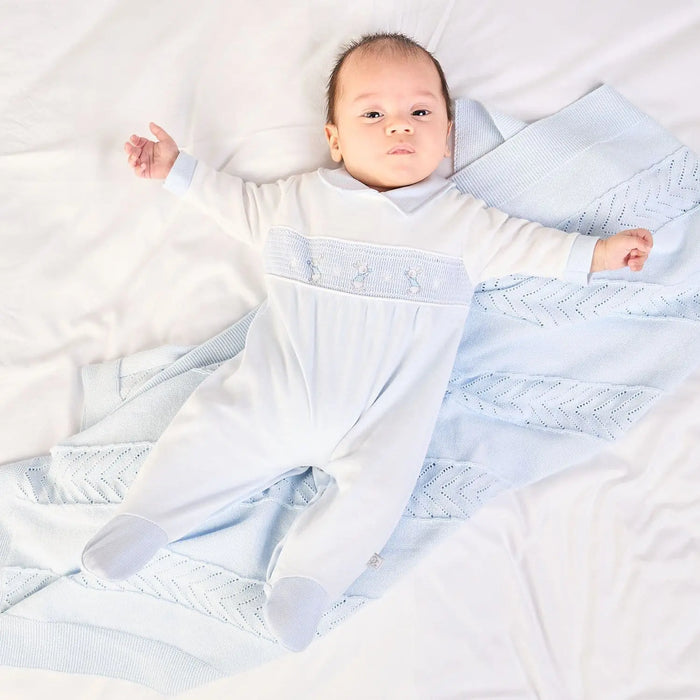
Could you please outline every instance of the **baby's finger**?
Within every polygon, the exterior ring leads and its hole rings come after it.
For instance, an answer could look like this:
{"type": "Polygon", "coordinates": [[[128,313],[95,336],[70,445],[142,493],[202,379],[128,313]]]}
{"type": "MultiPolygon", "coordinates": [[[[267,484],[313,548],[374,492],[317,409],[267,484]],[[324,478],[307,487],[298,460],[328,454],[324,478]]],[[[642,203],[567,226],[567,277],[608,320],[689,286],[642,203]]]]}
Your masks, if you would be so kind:
{"type": "Polygon", "coordinates": [[[128,158],[127,162],[130,166],[135,167],[139,166],[140,164],[140,154],[136,153],[132,153],[128,158]]]}
{"type": "Polygon", "coordinates": [[[642,228],[634,229],[629,231],[630,235],[634,236],[638,241],[643,242],[642,248],[647,249],[651,249],[653,246],[653,237],[650,231],[646,229],[642,228]]]}
{"type": "Polygon", "coordinates": [[[643,268],[644,264],[648,258],[648,253],[639,249],[635,249],[630,252],[630,255],[628,261],[628,265],[632,270],[637,271],[641,270],[643,268]]]}
{"type": "Polygon", "coordinates": [[[128,155],[128,161],[131,165],[140,158],[143,150],[142,148],[133,146],[132,144],[128,142],[124,144],[124,150],[128,155]]]}
{"type": "Polygon", "coordinates": [[[638,237],[635,233],[629,232],[625,234],[623,239],[626,250],[630,253],[635,250],[647,253],[651,250],[653,244],[651,240],[649,241],[642,237],[638,237]]]}
{"type": "Polygon", "coordinates": [[[153,122],[149,124],[150,131],[157,137],[159,141],[174,142],[171,136],[161,127],[153,122]]]}

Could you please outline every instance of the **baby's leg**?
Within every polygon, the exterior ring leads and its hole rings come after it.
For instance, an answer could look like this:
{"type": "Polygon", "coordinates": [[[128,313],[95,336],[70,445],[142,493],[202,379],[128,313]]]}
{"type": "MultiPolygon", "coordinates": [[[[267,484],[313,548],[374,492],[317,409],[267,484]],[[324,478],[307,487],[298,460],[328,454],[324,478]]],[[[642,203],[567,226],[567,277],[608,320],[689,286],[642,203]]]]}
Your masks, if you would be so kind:
{"type": "Polygon", "coordinates": [[[303,465],[308,457],[297,448],[298,434],[306,431],[304,411],[299,409],[297,397],[290,397],[285,405],[268,400],[270,376],[258,379],[241,367],[237,358],[223,365],[199,386],[188,399],[153,448],[114,517],[87,544],[83,553],[83,566],[98,576],[111,579],[123,579],[140,570],[162,546],[182,537],[223,506],[243,500],[269,486],[290,470],[303,465]]]}
{"type": "Polygon", "coordinates": [[[283,645],[295,651],[305,648],[314,638],[319,621],[330,604],[344,593],[354,580],[364,572],[374,554],[379,553],[393,532],[411,495],[423,461],[428,440],[418,431],[411,435],[378,429],[361,421],[346,437],[327,466],[327,471],[335,477],[321,495],[297,518],[284,541],[268,582],[268,598],[265,611],[267,622],[283,645]]]}

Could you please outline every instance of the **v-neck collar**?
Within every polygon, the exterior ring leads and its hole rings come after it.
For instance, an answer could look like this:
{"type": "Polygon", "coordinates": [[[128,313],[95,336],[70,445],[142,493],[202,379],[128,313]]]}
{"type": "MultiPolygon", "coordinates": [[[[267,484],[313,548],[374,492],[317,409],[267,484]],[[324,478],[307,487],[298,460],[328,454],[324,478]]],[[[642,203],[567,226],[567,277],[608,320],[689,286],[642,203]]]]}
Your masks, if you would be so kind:
{"type": "Polygon", "coordinates": [[[318,171],[321,178],[329,185],[342,189],[356,191],[364,191],[371,196],[382,196],[387,198],[398,208],[405,213],[410,213],[414,211],[431,198],[442,191],[454,186],[452,182],[434,173],[424,180],[414,184],[381,192],[377,191],[354,178],[343,166],[335,169],[322,168],[318,171]]]}

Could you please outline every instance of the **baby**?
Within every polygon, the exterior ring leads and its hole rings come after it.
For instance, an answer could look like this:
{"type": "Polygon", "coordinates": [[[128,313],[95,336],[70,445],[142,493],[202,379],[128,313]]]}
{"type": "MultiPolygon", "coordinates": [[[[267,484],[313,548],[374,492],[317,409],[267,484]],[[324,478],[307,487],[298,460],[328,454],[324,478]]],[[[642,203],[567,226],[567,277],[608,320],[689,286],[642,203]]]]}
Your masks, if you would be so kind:
{"type": "Polygon", "coordinates": [[[161,547],[186,535],[216,510],[249,497],[302,467],[313,466],[319,492],[274,551],[268,568],[264,614],[268,628],[285,647],[300,651],[312,641],[322,614],[377,557],[397,524],[412,492],[425,456],[466,320],[474,286],[487,278],[519,273],[587,282],[589,272],[625,267],[640,271],[652,246],[651,233],[641,228],[622,232],[605,240],[560,231],[509,216],[460,191],[435,172],[449,152],[448,140],[452,124],[451,102],[442,69],[430,53],[404,35],[384,34],[363,37],[340,56],[329,82],[326,136],[333,161],[343,164],[260,186],[214,170],[181,151],[163,129],[151,123],[157,142],[133,135],[124,148],[138,177],[165,179],[165,186],[216,219],[225,230],[261,249],[268,295],[249,328],[244,352],[219,367],[200,384],[156,443],[116,514],[85,547],[82,565],[97,576],[120,580],[140,570],[161,547]]]}

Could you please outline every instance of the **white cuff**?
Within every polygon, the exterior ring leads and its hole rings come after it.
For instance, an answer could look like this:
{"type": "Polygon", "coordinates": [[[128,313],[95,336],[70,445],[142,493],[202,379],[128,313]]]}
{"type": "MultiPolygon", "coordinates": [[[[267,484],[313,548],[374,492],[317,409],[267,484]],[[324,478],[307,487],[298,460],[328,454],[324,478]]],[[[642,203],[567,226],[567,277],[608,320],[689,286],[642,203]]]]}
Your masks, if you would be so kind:
{"type": "Polygon", "coordinates": [[[196,158],[181,150],[169,173],[162,186],[169,191],[179,196],[183,196],[188,190],[191,182],[198,162],[196,158]]]}
{"type": "Polygon", "coordinates": [[[562,277],[565,281],[586,286],[590,280],[590,273],[594,249],[597,243],[600,238],[581,234],[574,234],[576,237],[571,248],[564,273],[562,277]]]}

